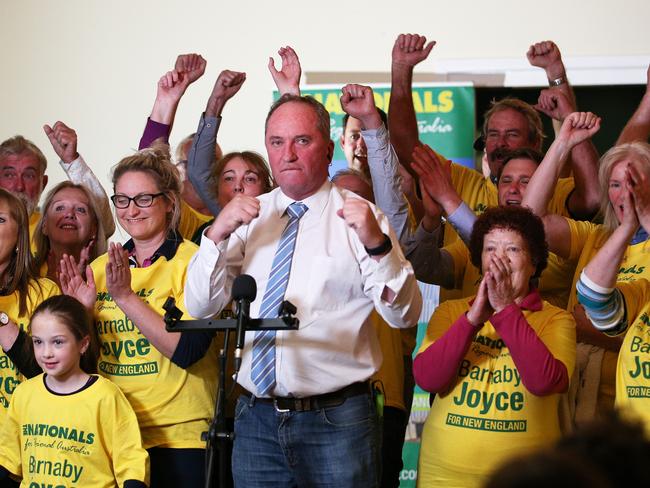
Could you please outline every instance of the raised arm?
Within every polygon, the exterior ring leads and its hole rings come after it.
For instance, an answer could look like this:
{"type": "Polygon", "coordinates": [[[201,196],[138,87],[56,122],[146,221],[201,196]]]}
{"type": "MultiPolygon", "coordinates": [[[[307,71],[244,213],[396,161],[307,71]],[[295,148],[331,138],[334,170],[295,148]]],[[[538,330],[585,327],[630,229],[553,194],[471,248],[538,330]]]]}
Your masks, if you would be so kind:
{"type": "Polygon", "coordinates": [[[140,149],[148,147],[157,139],[162,138],[166,144],[175,118],[176,111],[179,103],[189,85],[200,78],[205,71],[207,61],[197,54],[184,54],[177,57],[174,69],[164,74],[158,82],[156,99],[139,145],[140,149]]]}
{"type": "Polygon", "coordinates": [[[629,181],[629,172],[626,176],[626,187],[623,191],[622,202],[623,218],[619,225],[613,232],[605,243],[587,265],[582,272],[577,283],[577,298],[584,308],[586,314],[595,328],[609,335],[616,335],[626,329],[628,325],[622,295],[615,288],[620,264],[632,238],[638,228],[639,222],[629,181]]]}
{"type": "Polygon", "coordinates": [[[604,245],[591,260],[584,269],[584,274],[595,284],[603,288],[614,288],[617,278],[620,265],[631,239],[638,228],[639,222],[635,208],[631,189],[629,188],[629,184],[625,184],[628,188],[624,190],[625,194],[623,198],[623,219],[619,226],[614,230],[604,245]]]}
{"type": "Polygon", "coordinates": [[[292,47],[286,46],[279,49],[278,54],[282,61],[280,72],[276,69],[273,57],[269,57],[268,67],[275,84],[281,95],[287,94],[300,95],[300,89],[301,67],[298,55],[292,47]]]}
{"type": "MultiPolygon", "coordinates": [[[[419,145],[419,133],[412,96],[412,84],[413,70],[416,65],[427,58],[436,43],[436,41],[426,42],[426,37],[415,34],[400,34],[395,41],[392,51],[391,78],[391,95],[388,113],[388,117],[391,140],[400,161],[409,161],[414,148],[419,145]]],[[[411,167],[407,164],[403,167],[416,178],[416,175],[411,167]]]]}
{"type": "Polygon", "coordinates": [[[640,222],[644,228],[650,225],[650,179],[635,167],[633,163],[629,163],[626,172],[623,192],[619,204],[623,213],[620,223],[603,246],[584,269],[577,283],[577,297],[595,328],[609,335],[621,334],[629,324],[626,307],[623,302],[623,297],[619,290],[615,289],[620,265],[631,240],[637,230],[640,222]]]}
{"type": "Polygon", "coordinates": [[[370,173],[376,205],[383,211],[397,235],[401,243],[408,238],[409,231],[408,212],[408,205],[401,189],[401,180],[397,156],[390,142],[389,137],[374,102],[373,92],[370,87],[360,85],[350,84],[342,88],[341,105],[344,111],[352,117],[361,121],[362,127],[362,134],[367,147],[368,165],[370,173]]]}
{"type": "Polygon", "coordinates": [[[573,147],[593,135],[599,128],[601,119],[590,113],[573,113],[566,118],[557,137],[547,152],[543,160],[531,178],[528,184],[522,200],[522,205],[530,208],[535,213],[543,219],[549,250],[565,258],[569,256],[571,243],[569,226],[565,218],[557,215],[547,215],[547,207],[554,190],[558,178],[568,155],[573,147]]]}
{"type": "Polygon", "coordinates": [[[565,94],[573,106],[575,106],[575,96],[572,88],[568,80],[565,67],[561,57],[561,53],[557,45],[551,40],[539,42],[531,45],[526,54],[528,60],[531,65],[544,69],[550,87],[556,87],[565,94]]]}
{"type": "MultiPolygon", "coordinates": [[[[567,207],[571,215],[578,219],[590,219],[596,213],[600,200],[600,188],[598,176],[599,155],[590,137],[572,147],[570,154],[570,172],[574,179],[574,189],[567,202],[567,207]]],[[[541,91],[536,109],[550,117],[557,123],[562,124],[567,116],[576,111],[574,105],[567,95],[558,87],[553,87],[541,91]]]]}
{"type": "Polygon", "coordinates": [[[439,248],[442,227],[441,222],[442,209],[430,196],[424,187],[422,179],[420,183],[423,206],[425,210],[424,215],[417,229],[412,243],[406,247],[405,251],[407,259],[412,263],[416,277],[419,281],[439,285],[449,289],[453,288],[455,283],[455,267],[453,259],[447,251],[439,248]]]}
{"type": "Polygon", "coordinates": [[[448,216],[454,213],[462,203],[462,199],[457,192],[452,183],[451,176],[451,161],[442,160],[428,145],[419,145],[413,149],[411,160],[411,167],[414,172],[419,178],[423,179],[424,185],[423,187],[432,199],[436,201],[448,216]]]}
{"type": "Polygon", "coordinates": [[[71,182],[85,186],[91,193],[97,205],[99,213],[96,217],[101,220],[105,231],[105,238],[111,237],[115,230],[115,224],[111,211],[108,197],[101,183],[91,169],[77,151],[77,133],[61,121],[57,121],[52,127],[45,125],[44,130],[54,150],[60,159],[60,164],[71,182]]]}
{"type": "Polygon", "coordinates": [[[221,114],[226,104],[239,90],[247,78],[245,73],[225,70],[219,74],[207,103],[205,111],[200,120],[198,129],[188,155],[188,177],[202,201],[214,216],[218,215],[221,210],[212,187],[211,172],[215,157],[216,138],[221,121],[221,114]]]}
{"type": "Polygon", "coordinates": [[[647,71],[647,80],[646,91],[638,107],[622,131],[616,143],[617,145],[637,141],[647,142],[650,136],[650,65],[647,71]]]}
{"type": "Polygon", "coordinates": [[[190,84],[198,80],[204,73],[208,62],[198,54],[184,54],[177,57],[174,69],[163,76],[159,82],[158,87],[158,92],[151,116],[152,120],[169,125],[171,130],[174,120],[176,111],[181,98],[190,84]]]}
{"type": "MultiPolygon", "coordinates": [[[[597,212],[600,199],[600,194],[598,180],[598,154],[591,140],[587,139],[581,144],[575,146],[571,152],[571,169],[573,174],[575,187],[567,202],[567,208],[572,216],[579,219],[590,219],[597,212]]],[[[568,114],[577,110],[575,95],[569,82],[559,48],[553,41],[544,41],[531,45],[527,53],[527,57],[531,65],[544,69],[550,86],[547,108],[558,108],[554,111],[556,116],[565,107],[560,117],[550,115],[546,110],[541,110],[560,124],[568,114]]]]}
{"type": "MultiPolygon", "coordinates": [[[[428,283],[436,284],[450,289],[455,287],[455,264],[451,254],[446,249],[440,249],[441,215],[446,212],[450,223],[450,215],[462,214],[466,208],[450,182],[449,161],[443,161],[426,145],[417,147],[414,151],[411,164],[419,178],[419,182],[424,210],[424,215],[416,231],[413,241],[406,246],[406,256],[412,263],[418,280],[428,283]]],[[[473,218],[469,221],[461,218],[463,230],[459,230],[460,235],[468,238],[475,218],[470,209],[473,218]]],[[[456,224],[460,220],[453,219],[456,224]]]]}
{"type": "Polygon", "coordinates": [[[589,112],[575,112],[567,117],[563,122],[560,132],[548,150],[543,160],[528,183],[522,204],[530,208],[540,217],[546,215],[547,207],[564,164],[572,148],[590,137],[600,129],[600,118],[589,112]]]}
{"type": "Polygon", "coordinates": [[[650,175],[648,175],[647,168],[641,166],[641,163],[635,162],[629,162],[627,169],[627,177],[626,186],[632,194],[635,212],[641,226],[647,231],[650,229],[650,175]]]}

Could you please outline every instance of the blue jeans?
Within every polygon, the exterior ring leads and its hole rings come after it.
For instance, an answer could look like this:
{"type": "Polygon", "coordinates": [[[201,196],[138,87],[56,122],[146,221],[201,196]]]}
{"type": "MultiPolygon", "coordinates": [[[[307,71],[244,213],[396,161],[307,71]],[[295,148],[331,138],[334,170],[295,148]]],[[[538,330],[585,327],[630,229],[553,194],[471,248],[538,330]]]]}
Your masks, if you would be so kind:
{"type": "Polygon", "coordinates": [[[235,416],[235,434],[232,465],[235,487],[269,487],[376,488],[379,480],[380,438],[379,423],[373,398],[369,393],[347,398],[344,403],[336,407],[304,412],[278,412],[272,404],[241,396],[237,402],[235,416]]]}

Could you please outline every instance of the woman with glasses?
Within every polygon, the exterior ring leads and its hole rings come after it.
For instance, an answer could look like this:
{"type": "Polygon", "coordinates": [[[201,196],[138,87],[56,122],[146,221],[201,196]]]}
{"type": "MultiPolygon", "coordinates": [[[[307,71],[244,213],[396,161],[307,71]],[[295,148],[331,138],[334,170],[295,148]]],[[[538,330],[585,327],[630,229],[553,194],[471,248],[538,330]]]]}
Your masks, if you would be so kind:
{"type": "Polygon", "coordinates": [[[151,456],[151,487],[194,487],[203,485],[205,452],[201,434],[206,431],[213,410],[217,367],[215,351],[205,354],[211,343],[211,336],[198,333],[168,333],[163,322],[163,305],[169,296],[175,298],[177,307],[184,308],[184,283],[187,264],[197,248],[193,243],[183,240],[177,231],[180,208],[180,182],[177,170],[169,161],[168,153],[155,149],[146,149],[120,161],[113,172],[114,194],[111,198],[119,223],[132,238],[122,246],[111,242],[108,252],[93,262],[86,270],[85,281],[77,270],[75,259],[64,259],[61,284],[65,294],[71,294],[93,310],[102,348],[98,367],[99,372],[119,385],[133,406],[139,421],[144,445],[151,456]]]}

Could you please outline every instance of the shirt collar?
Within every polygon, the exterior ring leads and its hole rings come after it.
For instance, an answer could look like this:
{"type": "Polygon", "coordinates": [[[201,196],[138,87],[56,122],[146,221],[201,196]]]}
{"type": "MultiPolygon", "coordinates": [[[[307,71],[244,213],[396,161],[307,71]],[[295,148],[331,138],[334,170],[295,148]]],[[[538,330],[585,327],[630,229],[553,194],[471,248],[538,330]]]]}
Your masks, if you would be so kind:
{"type": "MultiPolygon", "coordinates": [[[[174,257],[183,239],[175,230],[170,230],[160,247],[156,250],[152,256],[144,260],[141,267],[148,267],[161,257],[165,257],[169,261],[174,257]]],[[[133,239],[129,239],[122,247],[129,253],[130,263],[130,267],[138,267],[135,257],[135,245],[133,239]]]]}
{"type": "Polygon", "coordinates": [[[630,243],[632,245],[634,245],[645,241],[648,240],[649,235],[647,231],[641,226],[640,226],[633,237],[630,243]]]}
{"type": "Polygon", "coordinates": [[[311,214],[320,216],[325,208],[327,202],[329,198],[329,195],[332,185],[331,181],[327,180],[323,184],[315,193],[301,200],[296,200],[289,197],[283,193],[281,189],[278,193],[278,197],[276,201],[276,210],[279,217],[282,217],[286,212],[287,207],[293,203],[299,201],[305,204],[311,214]]]}

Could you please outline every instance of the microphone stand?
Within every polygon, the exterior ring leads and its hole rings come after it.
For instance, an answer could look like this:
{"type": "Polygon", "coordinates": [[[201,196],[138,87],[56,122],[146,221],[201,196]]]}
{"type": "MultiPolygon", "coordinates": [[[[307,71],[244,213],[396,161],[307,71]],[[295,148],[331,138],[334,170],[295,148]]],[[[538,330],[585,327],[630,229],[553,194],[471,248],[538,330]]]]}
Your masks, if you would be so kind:
{"type": "MultiPolygon", "coordinates": [[[[202,434],[202,440],[206,440],[206,469],[205,488],[211,488],[214,468],[215,450],[219,451],[219,488],[226,488],[230,486],[226,477],[227,455],[227,445],[234,440],[234,433],[226,427],[225,406],[227,401],[226,384],[226,375],[227,361],[230,338],[230,330],[237,330],[237,319],[220,319],[180,320],[182,316],[182,311],[176,307],[174,297],[169,297],[163,306],[165,313],[163,318],[168,332],[199,331],[224,331],[225,335],[223,348],[219,352],[219,371],[214,415],[208,430],[202,434]]],[[[295,306],[288,301],[283,301],[280,307],[279,319],[253,319],[249,317],[243,317],[244,330],[297,330],[300,322],[294,316],[297,310],[295,306]]]]}

